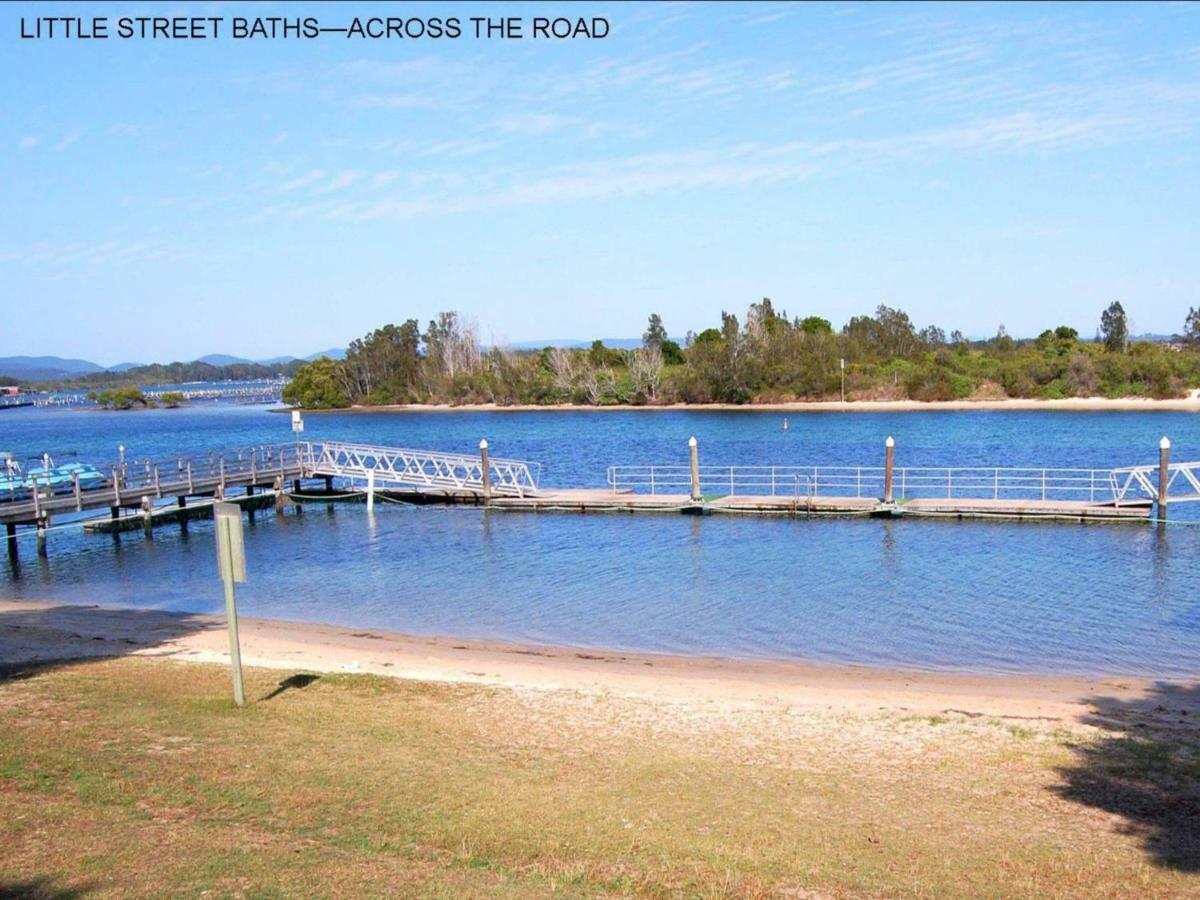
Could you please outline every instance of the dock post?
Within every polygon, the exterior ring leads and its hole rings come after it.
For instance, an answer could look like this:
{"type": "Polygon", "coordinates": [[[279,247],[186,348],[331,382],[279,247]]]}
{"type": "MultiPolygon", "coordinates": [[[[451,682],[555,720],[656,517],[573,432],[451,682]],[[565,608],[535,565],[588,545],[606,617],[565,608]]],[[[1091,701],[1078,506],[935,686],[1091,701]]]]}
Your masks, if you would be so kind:
{"type": "Polygon", "coordinates": [[[893,503],[893,482],[894,470],[895,442],[893,436],[888,436],[885,442],[886,451],[883,495],[883,502],[888,503],[893,503]]]}
{"type": "Polygon", "coordinates": [[[1171,441],[1164,435],[1159,442],[1159,463],[1157,509],[1157,522],[1164,523],[1167,519],[1167,509],[1168,505],[1170,452],[1171,441]]]}
{"type": "Polygon", "coordinates": [[[333,478],[329,475],[324,476],[325,490],[325,494],[333,494],[333,478]]]}
{"type": "Polygon", "coordinates": [[[285,506],[284,481],[282,476],[277,476],[274,482],[273,487],[275,494],[275,510],[277,514],[282,513],[285,506]]]}
{"type": "Polygon", "coordinates": [[[374,509],[375,495],[375,474],[373,469],[367,472],[366,500],[368,513],[373,513],[374,509]]]}
{"type": "Polygon", "coordinates": [[[83,511],[80,489],[79,473],[77,471],[72,474],[72,484],[73,494],[77,511],[83,511]]]}
{"type": "Polygon", "coordinates": [[[10,522],[6,524],[6,541],[8,554],[11,560],[16,560],[18,555],[17,528],[15,523],[10,522]]]}
{"type": "Polygon", "coordinates": [[[37,552],[40,557],[44,557],[48,556],[46,543],[47,535],[48,515],[47,517],[39,518],[37,522],[37,552]]]}
{"type": "Polygon", "coordinates": [[[188,491],[189,495],[195,494],[192,463],[190,459],[187,463],[187,471],[188,491]]]}
{"type": "Polygon", "coordinates": [[[148,538],[152,537],[152,529],[153,525],[152,514],[152,504],[149,496],[142,496],[140,506],[143,519],[143,528],[145,536],[148,538]]]}
{"type": "Polygon", "coordinates": [[[481,465],[482,497],[485,504],[490,503],[491,497],[491,483],[489,459],[489,446],[486,439],[481,439],[479,445],[481,465]]]}
{"type": "Polygon", "coordinates": [[[219,479],[220,497],[223,499],[225,495],[225,488],[226,484],[225,479],[225,462],[223,453],[219,460],[219,479]]]}
{"type": "Polygon", "coordinates": [[[698,441],[693,435],[688,441],[690,458],[690,474],[691,500],[694,502],[700,502],[702,498],[699,469],[698,452],[698,441]]]}

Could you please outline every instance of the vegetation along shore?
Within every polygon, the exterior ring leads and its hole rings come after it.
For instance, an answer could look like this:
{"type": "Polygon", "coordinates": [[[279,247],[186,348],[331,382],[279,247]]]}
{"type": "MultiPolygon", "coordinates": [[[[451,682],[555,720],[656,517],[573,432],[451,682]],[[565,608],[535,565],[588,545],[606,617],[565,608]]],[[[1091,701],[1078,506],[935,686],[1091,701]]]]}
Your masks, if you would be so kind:
{"type": "Polygon", "coordinates": [[[1048,329],[1034,339],[1015,339],[1001,326],[993,338],[975,341],[933,325],[918,329],[904,311],[880,305],[873,315],[855,316],[839,330],[820,316],[790,317],[766,299],[751,305],[743,321],[725,312],[719,326],[688,334],[682,343],[670,339],[660,316],[651,314],[640,348],[616,350],[596,340],[589,348],[548,347],[530,352],[482,346],[476,327],[445,311],[422,332],[416,319],[381,327],[348,345],[344,361],[320,358],[299,368],[283,393],[286,403],[312,409],[407,405],[650,406],[681,404],[769,405],[813,401],[863,402],[898,401],[931,402],[1140,398],[1183,399],[1200,386],[1200,309],[1188,309],[1181,334],[1161,340],[1131,340],[1125,309],[1116,301],[1102,311],[1095,340],[1085,340],[1070,326],[1048,329]]]}

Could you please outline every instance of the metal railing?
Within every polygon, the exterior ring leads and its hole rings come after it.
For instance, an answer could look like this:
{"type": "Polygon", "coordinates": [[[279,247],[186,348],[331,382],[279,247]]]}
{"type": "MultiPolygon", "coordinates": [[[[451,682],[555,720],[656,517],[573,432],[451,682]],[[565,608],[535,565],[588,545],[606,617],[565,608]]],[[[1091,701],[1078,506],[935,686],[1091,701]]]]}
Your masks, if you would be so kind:
{"type": "MultiPolygon", "coordinates": [[[[1144,465],[1116,469],[1112,471],[1114,490],[1118,498],[1118,502],[1123,502],[1129,494],[1142,497],[1156,498],[1158,490],[1157,482],[1159,469],[1158,465],[1144,465]]],[[[1200,462],[1185,462],[1168,465],[1167,492],[1169,502],[1200,501],[1200,462]]]]}
{"type": "MultiPolygon", "coordinates": [[[[311,461],[308,473],[315,476],[328,476],[357,480],[372,478],[377,487],[395,486],[452,490],[482,493],[484,488],[481,456],[335,442],[325,442],[320,444],[308,444],[311,461]]],[[[488,461],[490,489],[494,494],[523,497],[537,492],[541,466],[520,461],[492,457],[488,461]]]]}
{"type": "MultiPolygon", "coordinates": [[[[1057,500],[1096,503],[1121,503],[1139,499],[1116,476],[1117,470],[983,467],[896,467],[893,474],[893,494],[896,499],[927,498],[1057,500]]],[[[727,495],[881,498],[884,493],[885,468],[881,467],[791,466],[699,466],[701,493],[727,495]]],[[[607,469],[608,485],[615,491],[681,494],[691,491],[690,469],[685,465],[612,466],[607,469]]],[[[1141,480],[1134,479],[1138,488],[1144,489],[1141,480]]]]}

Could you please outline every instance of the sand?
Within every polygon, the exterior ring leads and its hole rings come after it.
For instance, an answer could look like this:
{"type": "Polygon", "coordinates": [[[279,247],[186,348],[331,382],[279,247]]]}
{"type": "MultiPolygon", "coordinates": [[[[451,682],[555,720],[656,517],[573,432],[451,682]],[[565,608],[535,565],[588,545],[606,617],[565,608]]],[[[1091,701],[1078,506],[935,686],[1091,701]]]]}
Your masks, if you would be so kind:
{"type": "Polygon", "coordinates": [[[306,410],[313,413],[331,412],[352,413],[439,412],[616,411],[670,411],[675,410],[813,412],[859,412],[876,413],[930,411],[1050,411],[1069,412],[1120,411],[1177,411],[1200,412],[1200,388],[1182,398],[1160,399],[1140,397],[1110,398],[1019,399],[932,401],[926,402],[909,400],[805,401],[741,404],[717,403],[595,406],[575,404],[518,405],[500,406],[493,404],[422,404],[358,406],[337,410],[306,410]]]}
{"type": "MultiPolygon", "coordinates": [[[[1127,708],[1152,695],[1161,697],[1162,687],[1143,679],[1116,676],[1096,679],[1051,675],[992,675],[896,670],[856,666],[625,653],[405,635],[380,630],[251,618],[240,619],[243,658],[245,665],[277,669],[369,674],[427,681],[478,684],[536,692],[565,692],[657,701],[701,709],[707,714],[752,709],[871,714],[888,711],[916,715],[984,716],[1066,727],[1092,723],[1107,704],[1127,708]]],[[[129,655],[195,663],[228,664],[227,635],[222,618],[156,611],[0,600],[0,669],[41,661],[129,655]]]]}

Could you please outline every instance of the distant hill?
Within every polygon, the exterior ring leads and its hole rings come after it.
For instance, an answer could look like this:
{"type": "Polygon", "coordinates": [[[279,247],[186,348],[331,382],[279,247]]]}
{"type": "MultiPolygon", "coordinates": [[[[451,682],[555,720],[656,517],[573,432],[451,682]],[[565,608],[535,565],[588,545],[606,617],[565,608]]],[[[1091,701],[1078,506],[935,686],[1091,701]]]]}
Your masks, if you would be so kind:
{"type": "Polygon", "coordinates": [[[213,353],[198,358],[192,361],[202,363],[214,366],[222,366],[246,364],[251,364],[255,361],[248,359],[225,354],[213,353]]]}
{"type": "Polygon", "coordinates": [[[311,362],[324,356],[334,360],[341,360],[345,358],[345,348],[333,348],[322,351],[303,357],[304,360],[311,362]]]}
{"type": "Polygon", "coordinates": [[[108,367],[107,371],[120,373],[128,370],[144,366],[146,364],[140,363],[125,362],[112,366],[108,367]]]}
{"type": "Polygon", "coordinates": [[[257,360],[256,362],[261,365],[268,366],[284,365],[294,361],[298,358],[289,354],[284,356],[279,356],[266,359],[257,360]]]}
{"type": "MultiPolygon", "coordinates": [[[[584,348],[591,348],[593,340],[569,339],[549,339],[543,340],[517,342],[510,345],[513,350],[540,350],[546,347],[557,347],[569,349],[584,348]]],[[[605,347],[612,349],[635,349],[642,346],[643,342],[641,338],[602,338],[601,340],[605,347]]]]}
{"type": "Polygon", "coordinates": [[[104,371],[103,367],[90,361],[49,356],[36,357],[24,356],[0,357],[0,371],[6,375],[24,380],[32,380],[55,379],[104,371]]]}

